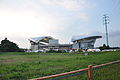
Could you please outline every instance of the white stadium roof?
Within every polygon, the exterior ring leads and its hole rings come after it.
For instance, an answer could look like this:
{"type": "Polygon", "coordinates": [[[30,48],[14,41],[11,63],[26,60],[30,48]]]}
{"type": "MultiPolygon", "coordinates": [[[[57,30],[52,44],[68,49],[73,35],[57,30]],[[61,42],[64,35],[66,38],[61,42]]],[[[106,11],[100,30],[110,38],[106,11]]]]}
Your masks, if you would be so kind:
{"type": "Polygon", "coordinates": [[[83,35],[85,36],[81,35],[79,36],[73,36],[71,41],[73,42],[78,40],[89,39],[93,39],[102,38],[102,36],[90,36],[86,35],[88,36],[83,35]]]}
{"type": "Polygon", "coordinates": [[[46,38],[55,39],[50,36],[40,36],[42,37],[38,37],[30,38],[29,40],[37,43],[38,42],[43,39],[46,38]]]}

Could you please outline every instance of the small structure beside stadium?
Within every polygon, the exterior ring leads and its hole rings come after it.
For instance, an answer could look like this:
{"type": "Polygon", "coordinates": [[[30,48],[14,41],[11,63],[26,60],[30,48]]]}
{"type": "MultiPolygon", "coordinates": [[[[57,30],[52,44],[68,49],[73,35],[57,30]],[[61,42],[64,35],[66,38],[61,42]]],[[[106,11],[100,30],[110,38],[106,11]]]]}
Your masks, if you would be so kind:
{"type": "Polygon", "coordinates": [[[48,49],[53,50],[54,49],[63,50],[78,49],[94,49],[94,46],[96,39],[101,38],[103,37],[101,36],[86,36],[88,37],[82,36],[77,36],[73,37],[71,41],[74,43],[72,44],[60,44],[58,39],[56,39],[50,36],[44,36],[40,37],[30,38],[29,40],[31,44],[31,51],[40,50],[47,50],[48,49]]]}
{"type": "Polygon", "coordinates": [[[74,36],[73,38],[72,36],[72,41],[73,43],[72,48],[75,49],[94,49],[94,46],[96,39],[101,38],[103,37],[101,36],[74,36]]]}

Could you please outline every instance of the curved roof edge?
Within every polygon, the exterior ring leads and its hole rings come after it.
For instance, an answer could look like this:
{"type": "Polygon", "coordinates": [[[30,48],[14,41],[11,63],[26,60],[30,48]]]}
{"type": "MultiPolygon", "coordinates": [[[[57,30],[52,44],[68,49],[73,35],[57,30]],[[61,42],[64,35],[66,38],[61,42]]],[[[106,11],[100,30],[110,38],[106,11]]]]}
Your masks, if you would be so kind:
{"type": "Polygon", "coordinates": [[[29,40],[37,43],[38,42],[43,39],[45,38],[49,38],[54,39],[53,37],[49,36],[43,36],[39,37],[36,37],[28,39],[29,40]]]}
{"type": "Polygon", "coordinates": [[[102,36],[76,36],[72,37],[72,41],[71,39],[72,42],[79,40],[86,39],[93,39],[102,38],[102,36]]]}

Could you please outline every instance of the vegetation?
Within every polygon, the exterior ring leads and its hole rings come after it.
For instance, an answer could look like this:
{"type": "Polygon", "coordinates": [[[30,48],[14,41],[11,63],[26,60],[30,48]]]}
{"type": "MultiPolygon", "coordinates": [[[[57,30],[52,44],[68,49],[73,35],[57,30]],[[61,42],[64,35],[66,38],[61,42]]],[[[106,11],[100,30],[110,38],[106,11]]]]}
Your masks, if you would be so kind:
{"type": "Polygon", "coordinates": [[[10,41],[6,38],[5,39],[1,41],[0,47],[0,51],[3,52],[16,52],[20,50],[18,46],[16,46],[18,45],[10,41]]]}
{"type": "Polygon", "coordinates": [[[93,76],[93,80],[119,80],[120,78],[120,74],[119,76],[120,72],[120,63],[116,63],[118,64],[114,64],[102,67],[98,69],[93,70],[93,74],[94,72],[93,76]]]}
{"type": "Polygon", "coordinates": [[[104,43],[102,47],[101,45],[99,48],[101,50],[107,49],[110,49],[109,44],[107,47],[104,43]]]}
{"type": "MultiPolygon", "coordinates": [[[[85,68],[89,65],[96,65],[113,61],[118,60],[120,59],[120,51],[115,51],[117,52],[90,52],[86,57],[84,52],[77,53],[33,53],[15,52],[1,52],[0,55],[0,80],[24,80],[28,79],[37,78],[39,77],[51,75],[60,73],[67,72],[80,69],[85,68]]],[[[71,80],[78,80],[76,79],[68,79],[71,80]]],[[[82,80],[84,80],[83,78],[82,80]]],[[[96,80],[98,80],[97,78],[96,80]]]]}
{"type": "MultiPolygon", "coordinates": [[[[92,71],[93,75],[92,73],[93,80],[119,80],[120,78],[120,74],[119,76],[120,72],[120,63],[115,63],[117,64],[113,64],[105,66],[98,68],[93,69],[93,73],[92,71]]],[[[68,77],[66,76],[62,77],[64,78],[66,79],[61,79],[64,80],[88,80],[88,74],[86,70],[85,72],[84,72],[73,74],[71,75],[74,75],[79,74],[76,76],[74,76],[66,78],[65,77],[68,77]]]]}
{"type": "Polygon", "coordinates": [[[108,45],[107,47],[104,43],[102,47],[101,45],[99,48],[100,50],[111,49],[120,49],[120,47],[111,47],[108,45]]]}

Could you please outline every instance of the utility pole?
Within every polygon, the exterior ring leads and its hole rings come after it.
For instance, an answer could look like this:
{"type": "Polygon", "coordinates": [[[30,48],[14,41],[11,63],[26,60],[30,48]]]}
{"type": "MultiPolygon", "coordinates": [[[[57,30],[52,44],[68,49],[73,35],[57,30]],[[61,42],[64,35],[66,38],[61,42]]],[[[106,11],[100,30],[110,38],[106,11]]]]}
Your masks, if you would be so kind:
{"type": "Polygon", "coordinates": [[[103,15],[103,22],[105,26],[106,34],[106,38],[107,46],[109,46],[108,35],[108,27],[107,29],[109,22],[109,15],[108,17],[105,13],[105,15],[103,15]]]}

